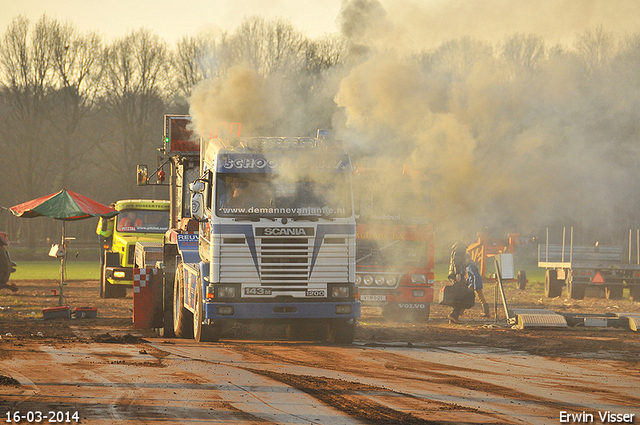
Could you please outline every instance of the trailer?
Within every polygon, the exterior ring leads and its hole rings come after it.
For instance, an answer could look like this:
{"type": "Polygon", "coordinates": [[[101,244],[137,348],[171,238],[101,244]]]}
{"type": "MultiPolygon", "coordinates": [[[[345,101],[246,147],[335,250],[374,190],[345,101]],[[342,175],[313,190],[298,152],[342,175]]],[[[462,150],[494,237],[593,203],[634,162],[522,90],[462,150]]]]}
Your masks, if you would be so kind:
{"type": "MultiPolygon", "coordinates": [[[[574,244],[573,227],[568,236],[563,228],[562,244],[550,244],[548,230],[545,244],[538,245],[538,266],[545,269],[545,296],[551,298],[560,296],[565,285],[568,296],[573,299],[584,299],[587,288],[599,288],[603,290],[607,299],[622,299],[624,288],[629,288],[630,299],[635,301],[640,300],[640,255],[632,256],[632,232],[629,233],[629,256],[625,258],[622,246],[603,246],[598,243],[588,246],[574,244]]],[[[636,232],[636,247],[640,245],[638,241],[640,232],[636,232]]]]}

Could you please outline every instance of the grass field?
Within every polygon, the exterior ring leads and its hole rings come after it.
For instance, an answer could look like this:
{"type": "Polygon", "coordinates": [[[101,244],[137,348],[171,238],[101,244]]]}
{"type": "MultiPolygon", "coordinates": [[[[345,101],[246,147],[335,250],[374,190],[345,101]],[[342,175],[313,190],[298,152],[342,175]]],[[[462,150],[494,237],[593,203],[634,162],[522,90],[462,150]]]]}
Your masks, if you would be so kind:
{"type": "MultiPolygon", "coordinates": [[[[11,280],[35,280],[56,279],[60,279],[60,261],[53,259],[46,261],[17,261],[18,264],[17,271],[11,275],[11,280]]],[[[66,280],[98,280],[100,275],[100,265],[98,261],[81,261],[72,259],[67,261],[66,270],[66,280]]],[[[525,271],[530,282],[544,282],[544,269],[529,266],[523,268],[525,271]]],[[[434,271],[437,282],[447,280],[448,268],[448,264],[441,264],[437,264],[434,271]]]]}
{"type": "MultiPolygon", "coordinates": [[[[60,261],[53,259],[49,261],[19,261],[16,272],[12,274],[10,280],[35,280],[60,279],[60,261]]],[[[97,261],[81,261],[67,260],[66,267],[66,280],[98,280],[100,277],[100,263],[97,261]]]]}

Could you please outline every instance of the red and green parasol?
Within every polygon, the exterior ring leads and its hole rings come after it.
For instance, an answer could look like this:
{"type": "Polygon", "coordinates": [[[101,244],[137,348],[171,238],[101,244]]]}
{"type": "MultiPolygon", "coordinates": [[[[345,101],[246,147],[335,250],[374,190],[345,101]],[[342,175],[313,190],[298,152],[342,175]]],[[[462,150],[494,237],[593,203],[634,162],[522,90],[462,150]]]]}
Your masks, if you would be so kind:
{"type": "Polygon", "coordinates": [[[36,199],[11,207],[10,210],[15,216],[25,218],[31,218],[43,216],[59,220],[72,221],[85,219],[98,216],[105,217],[111,217],[119,213],[113,209],[84,196],[66,189],[63,189],[56,193],[36,199]]]}
{"type": "MultiPolygon", "coordinates": [[[[85,219],[98,216],[106,218],[112,217],[118,214],[118,211],[77,193],[63,189],[56,193],[19,204],[10,208],[10,210],[15,216],[24,218],[47,217],[62,221],[62,242],[60,246],[59,254],[52,255],[60,258],[61,263],[60,292],[59,305],[63,304],[63,289],[65,284],[64,280],[66,275],[65,264],[67,244],[67,239],[75,239],[65,237],[65,222],[85,219]]],[[[59,248],[55,244],[54,247],[59,248]]]]}

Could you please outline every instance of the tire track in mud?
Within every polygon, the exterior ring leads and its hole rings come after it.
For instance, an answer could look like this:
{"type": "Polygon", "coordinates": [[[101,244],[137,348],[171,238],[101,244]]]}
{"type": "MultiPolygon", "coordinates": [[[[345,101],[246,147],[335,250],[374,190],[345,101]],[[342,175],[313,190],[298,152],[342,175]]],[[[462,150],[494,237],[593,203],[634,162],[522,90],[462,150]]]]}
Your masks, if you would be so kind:
{"type": "MultiPolygon", "coordinates": [[[[374,424],[400,423],[417,424],[446,424],[458,414],[464,414],[469,418],[468,423],[503,423],[502,415],[476,408],[464,406],[457,403],[425,398],[379,386],[341,379],[278,372],[271,370],[248,368],[251,372],[264,375],[309,394],[326,404],[341,410],[353,417],[374,424]],[[421,417],[436,413],[450,412],[444,416],[448,419],[441,421],[428,420],[421,417]],[[405,413],[401,410],[420,411],[419,415],[405,413]],[[387,401],[387,405],[377,402],[371,398],[387,401]]],[[[355,365],[348,367],[330,366],[334,364],[345,365],[344,347],[326,346],[315,346],[308,344],[290,344],[270,343],[266,347],[292,349],[283,355],[272,352],[263,345],[241,344],[224,346],[243,355],[248,355],[267,360],[268,364],[281,363],[320,370],[328,370],[371,378],[378,380],[387,378],[396,380],[400,377],[393,371],[384,374],[385,369],[377,369],[373,372],[355,365]],[[300,350],[300,345],[304,345],[304,350],[300,350]]],[[[410,380],[433,383],[433,379],[422,379],[414,374],[410,380]]]]}
{"type": "MultiPolygon", "coordinates": [[[[407,380],[428,384],[449,386],[495,396],[512,401],[559,411],[582,411],[584,406],[576,403],[564,402],[523,392],[507,386],[499,385],[465,376],[447,373],[446,371],[468,374],[500,375],[496,373],[460,366],[449,365],[411,358],[395,353],[389,353],[378,350],[372,353],[365,349],[359,353],[361,358],[350,357],[350,362],[344,362],[344,347],[306,345],[304,350],[299,350],[299,344],[276,344],[261,347],[251,344],[230,345],[227,347],[241,354],[248,354],[274,362],[319,369],[323,369],[376,379],[407,380]],[[380,362],[380,368],[358,367],[359,362],[380,362]],[[283,351],[283,353],[275,353],[271,348],[283,351]],[[340,350],[337,354],[334,350],[340,350]]],[[[477,413],[493,417],[493,413],[476,411],[477,413]]],[[[451,404],[452,409],[460,409],[459,405],[451,404]]],[[[613,400],[619,400],[619,397],[609,397],[613,400]]]]}
{"type": "Polygon", "coordinates": [[[295,388],[308,394],[325,404],[338,409],[354,418],[373,425],[396,424],[419,425],[435,425],[444,424],[444,422],[427,420],[415,416],[409,413],[402,412],[385,406],[370,399],[363,392],[393,392],[384,388],[326,377],[317,377],[306,375],[299,375],[249,368],[242,368],[248,371],[277,381],[295,388]]]}

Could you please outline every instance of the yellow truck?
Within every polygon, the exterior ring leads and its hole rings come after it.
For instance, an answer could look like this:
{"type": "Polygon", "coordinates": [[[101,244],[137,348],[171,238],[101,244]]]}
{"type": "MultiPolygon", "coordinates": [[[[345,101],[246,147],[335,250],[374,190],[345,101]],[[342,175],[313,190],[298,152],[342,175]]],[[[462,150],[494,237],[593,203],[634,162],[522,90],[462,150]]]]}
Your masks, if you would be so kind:
{"type": "Polygon", "coordinates": [[[155,242],[162,243],[169,226],[169,217],[170,203],[166,200],[155,200],[130,199],[117,201],[114,207],[120,214],[108,220],[100,220],[96,232],[101,238],[100,298],[117,298],[126,296],[126,287],[133,287],[133,272],[136,242],[155,242]]]}

